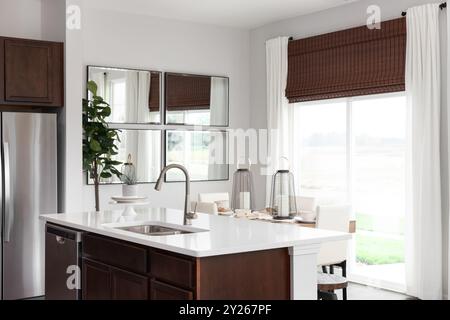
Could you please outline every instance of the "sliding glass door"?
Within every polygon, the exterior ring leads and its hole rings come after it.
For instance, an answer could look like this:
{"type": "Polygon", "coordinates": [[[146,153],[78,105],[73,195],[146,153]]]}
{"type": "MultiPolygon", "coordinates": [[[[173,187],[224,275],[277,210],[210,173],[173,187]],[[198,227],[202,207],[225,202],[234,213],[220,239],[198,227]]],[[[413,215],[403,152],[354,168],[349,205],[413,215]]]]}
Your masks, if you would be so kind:
{"type": "Polygon", "coordinates": [[[297,180],[300,181],[300,190],[295,190],[306,196],[312,196],[320,199],[320,204],[327,204],[347,202],[348,196],[347,167],[347,143],[346,134],[347,130],[346,121],[346,105],[345,101],[334,101],[329,103],[326,102],[322,103],[303,105],[294,110],[300,139],[296,139],[298,144],[297,148],[301,151],[297,154],[299,159],[294,159],[294,163],[299,163],[297,180]]]}
{"type": "Polygon", "coordinates": [[[407,149],[406,140],[406,124],[407,120],[406,99],[403,94],[390,94],[299,104],[295,105],[295,117],[299,127],[297,131],[300,150],[294,162],[301,161],[296,174],[299,181],[299,194],[316,197],[318,205],[350,203],[357,228],[351,248],[349,266],[349,278],[355,281],[404,292],[404,225],[406,206],[405,196],[407,187],[405,178],[407,149]]]}
{"type": "Polygon", "coordinates": [[[403,95],[392,97],[359,99],[351,102],[353,139],[352,170],[353,181],[352,186],[352,203],[357,225],[355,247],[356,255],[351,273],[354,279],[382,287],[403,291],[405,279],[404,262],[404,224],[406,204],[406,99],[403,95]]]}

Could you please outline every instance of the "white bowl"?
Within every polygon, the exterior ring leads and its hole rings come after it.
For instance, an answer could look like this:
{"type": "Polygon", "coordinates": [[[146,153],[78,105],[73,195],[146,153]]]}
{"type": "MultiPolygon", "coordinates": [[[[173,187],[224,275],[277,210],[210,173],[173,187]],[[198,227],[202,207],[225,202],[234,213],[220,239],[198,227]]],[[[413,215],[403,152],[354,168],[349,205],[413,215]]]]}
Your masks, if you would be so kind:
{"type": "Polygon", "coordinates": [[[316,217],[316,213],[312,211],[306,212],[308,211],[302,211],[301,213],[300,211],[300,216],[302,217],[304,221],[315,221],[316,217]]]}

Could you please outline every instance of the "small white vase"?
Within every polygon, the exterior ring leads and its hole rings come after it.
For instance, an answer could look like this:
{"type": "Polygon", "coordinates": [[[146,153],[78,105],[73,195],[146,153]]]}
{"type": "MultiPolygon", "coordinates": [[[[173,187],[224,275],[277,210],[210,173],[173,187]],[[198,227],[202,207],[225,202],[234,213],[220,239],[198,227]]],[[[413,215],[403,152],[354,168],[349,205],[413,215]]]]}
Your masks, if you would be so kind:
{"type": "Polygon", "coordinates": [[[122,194],[124,197],[128,197],[137,196],[137,185],[131,185],[123,184],[122,187],[122,194]]]}

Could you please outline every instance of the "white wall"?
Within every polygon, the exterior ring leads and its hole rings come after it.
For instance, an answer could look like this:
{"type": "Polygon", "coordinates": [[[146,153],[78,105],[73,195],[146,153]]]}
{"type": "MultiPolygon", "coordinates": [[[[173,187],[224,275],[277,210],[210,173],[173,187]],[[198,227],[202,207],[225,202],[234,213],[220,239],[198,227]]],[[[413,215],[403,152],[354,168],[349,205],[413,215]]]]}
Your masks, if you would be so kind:
{"type": "MultiPolygon", "coordinates": [[[[249,31],[168,20],[141,15],[135,15],[85,8],[83,12],[83,66],[84,74],[86,65],[97,65],[138,68],[154,70],[219,75],[228,76],[230,80],[230,128],[249,128],[249,76],[249,31]]],[[[155,184],[139,185],[139,193],[149,196],[152,205],[179,208],[183,206],[184,183],[167,183],[159,193],[153,190],[155,184]]],[[[231,191],[231,180],[226,182],[191,182],[191,196],[194,200],[199,192],[231,191]]],[[[121,194],[121,186],[101,186],[101,207],[107,209],[110,196],[121,194]]],[[[83,185],[83,205],[85,210],[94,208],[94,187],[83,185]]],[[[80,140],[74,140],[72,144],[80,144],[80,140]]],[[[234,169],[230,167],[230,179],[234,169]]]]}
{"type": "Polygon", "coordinates": [[[83,210],[83,194],[82,192],[83,182],[81,174],[82,170],[82,108],[81,103],[83,96],[83,65],[82,61],[83,53],[83,37],[84,27],[83,0],[65,0],[67,7],[74,5],[79,6],[82,14],[81,19],[81,29],[68,29],[64,27],[65,31],[66,44],[65,49],[65,62],[66,66],[65,71],[65,95],[66,103],[63,111],[59,119],[59,162],[62,167],[60,171],[59,180],[61,197],[59,203],[59,212],[77,212],[83,210]]]}
{"type": "Polygon", "coordinates": [[[37,39],[41,39],[41,0],[0,0],[0,35],[5,36],[26,38],[37,39]]]}
{"type": "MultiPolygon", "coordinates": [[[[40,14],[41,24],[41,36],[43,40],[54,41],[59,41],[64,42],[66,34],[65,31],[65,0],[40,0],[41,4],[41,10],[40,14]]],[[[29,0],[26,2],[30,2],[29,0]]],[[[34,2],[35,0],[31,0],[34,2]]]]}
{"type": "Polygon", "coordinates": [[[3,36],[54,41],[64,41],[64,22],[65,18],[64,11],[64,2],[60,0],[0,0],[0,35],[3,36]]]}
{"type": "MultiPolygon", "coordinates": [[[[443,2],[430,0],[362,0],[358,2],[312,14],[289,19],[251,30],[250,45],[251,66],[250,64],[251,83],[250,90],[251,111],[250,126],[254,128],[266,128],[267,119],[266,108],[266,80],[265,57],[265,41],[278,36],[292,36],[296,39],[322,34],[358,26],[365,25],[367,17],[366,10],[369,5],[376,5],[380,6],[383,21],[400,17],[401,12],[412,6],[433,2],[443,2]]],[[[442,140],[441,147],[442,186],[443,196],[442,202],[443,212],[443,224],[444,246],[443,258],[446,262],[444,266],[444,275],[447,280],[448,268],[448,232],[449,220],[448,215],[449,209],[448,146],[449,142],[448,135],[448,126],[447,97],[446,90],[443,90],[442,128],[441,133],[442,140]]],[[[255,165],[256,199],[259,208],[265,204],[265,177],[259,175],[259,168],[255,165]]],[[[446,55],[446,27],[445,20],[446,9],[442,13],[444,17],[442,25],[442,56],[446,55]]],[[[443,88],[446,88],[446,65],[442,67],[443,88]]],[[[447,294],[447,287],[443,290],[447,294]]]]}

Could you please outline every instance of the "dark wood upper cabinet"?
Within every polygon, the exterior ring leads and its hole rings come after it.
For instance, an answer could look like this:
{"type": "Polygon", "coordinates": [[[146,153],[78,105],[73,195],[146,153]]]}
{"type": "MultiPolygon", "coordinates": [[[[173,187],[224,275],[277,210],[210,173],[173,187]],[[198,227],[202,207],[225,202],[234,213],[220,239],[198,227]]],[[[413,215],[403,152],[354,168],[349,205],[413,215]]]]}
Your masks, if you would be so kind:
{"type": "Polygon", "coordinates": [[[55,42],[10,38],[0,37],[0,105],[34,107],[62,107],[64,104],[64,54],[63,43],[55,42]]]}

